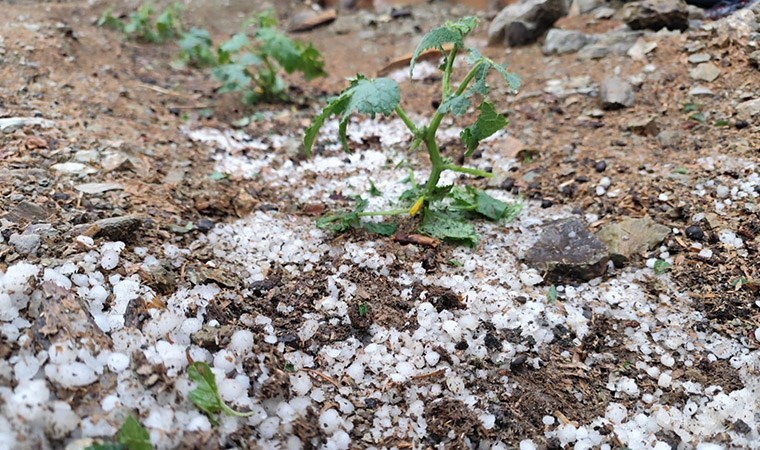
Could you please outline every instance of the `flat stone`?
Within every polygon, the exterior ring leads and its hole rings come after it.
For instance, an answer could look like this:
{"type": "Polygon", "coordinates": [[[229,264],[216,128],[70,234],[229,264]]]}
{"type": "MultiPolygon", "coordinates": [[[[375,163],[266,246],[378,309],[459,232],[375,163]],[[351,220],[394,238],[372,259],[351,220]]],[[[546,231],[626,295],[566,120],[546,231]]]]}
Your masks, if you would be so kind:
{"type": "Polygon", "coordinates": [[[721,72],[719,68],[715,65],[711,63],[707,62],[698,65],[694,68],[690,70],[690,74],[691,78],[700,81],[712,82],[720,76],[721,72]]]}
{"type": "Polygon", "coordinates": [[[52,121],[40,118],[28,117],[13,117],[9,118],[0,118],[0,132],[5,133],[9,133],[21,128],[28,126],[39,126],[44,128],[48,128],[54,125],[52,121]]]}
{"type": "Polygon", "coordinates": [[[680,144],[682,137],[681,131],[676,130],[664,130],[657,134],[657,139],[660,145],[663,147],[675,148],[680,144]]]}
{"type": "Polygon", "coordinates": [[[602,108],[609,110],[625,108],[633,105],[635,97],[633,90],[630,84],[617,77],[608,77],[603,80],[600,85],[600,101],[602,108]]]}
{"type": "Polygon", "coordinates": [[[657,223],[650,218],[625,218],[619,222],[607,225],[597,232],[596,236],[608,247],[610,257],[618,268],[626,265],[631,258],[653,248],[662,242],[665,237],[670,233],[670,228],[657,223]]]}
{"type": "Polygon", "coordinates": [[[488,33],[488,45],[496,45],[504,43],[510,46],[518,46],[530,44],[535,41],[560,18],[567,14],[566,4],[564,0],[527,0],[509,5],[500,11],[491,23],[488,33]]]}
{"type": "Polygon", "coordinates": [[[31,233],[29,234],[14,234],[10,236],[9,242],[20,255],[31,255],[35,254],[41,244],[41,236],[31,233]]]}
{"type": "Polygon", "coordinates": [[[85,184],[76,185],[75,189],[86,194],[95,195],[93,194],[98,194],[113,190],[123,190],[124,186],[119,183],[85,183],[85,184]]]}
{"type": "Polygon", "coordinates": [[[708,88],[707,87],[698,85],[689,90],[688,95],[691,96],[713,96],[714,92],[708,88]]]}
{"type": "Polygon", "coordinates": [[[622,56],[627,54],[643,34],[643,32],[626,29],[614,30],[599,36],[594,36],[597,38],[596,42],[589,44],[578,52],[579,59],[600,59],[612,55],[622,56]]]}
{"type": "Polygon", "coordinates": [[[69,233],[72,236],[86,235],[94,238],[101,237],[113,241],[131,242],[137,237],[137,233],[143,224],[144,218],[138,215],[129,215],[125,216],[103,219],[92,223],[80,225],[73,228],[69,233]]]}
{"type": "Polygon", "coordinates": [[[633,30],[648,29],[656,31],[665,28],[672,30],[686,30],[689,26],[689,12],[685,3],[681,0],[644,0],[626,4],[623,15],[623,20],[633,30]]]}
{"type": "Polygon", "coordinates": [[[712,56],[706,53],[696,53],[691,55],[688,58],[688,62],[694,64],[698,64],[710,61],[712,56]]]}
{"type": "Polygon", "coordinates": [[[551,282],[582,281],[588,281],[604,274],[606,270],[609,257],[607,248],[598,238],[588,231],[587,225],[582,221],[576,218],[568,218],[548,223],[544,226],[538,241],[528,250],[524,259],[527,264],[545,274],[545,278],[551,282]]]}
{"type": "Polygon", "coordinates": [[[50,216],[50,212],[42,206],[26,201],[22,201],[15,206],[9,213],[3,217],[14,223],[29,222],[35,222],[44,220],[50,216]]]}
{"type": "Polygon", "coordinates": [[[740,118],[745,119],[749,119],[754,117],[760,115],[760,98],[756,99],[750,100],[740,103],[736,108],[737,114],[740,118]]]}
{"type": "Polygon", "coordinates": [[[84,175],[91,174],[96,172],[96,170],[84,164],[75,162],[66,162],[52,165],[51,169],[62,174],[73,175],[84,175]]]}
{"type": "Polygon", "coordinates": [[[544,45],[542,49],[544,54],[564,54],[576,52],[590,43],[596,41],[596,38],[587,34],[578,31],[557,29],[555,28],[550,30],[546,36],[544,45]]]}
{"type": "Polygon", "coordinates": [[[627,125],[628,130],[640,135],[647,136],[655,136],[659,134],[659,126],[657,122],[657,116],[651,116],[649,117],[645,117],[635,118],[629,121],[627,125]]]}
{"type": "Polygon", "coordinates": [[[760,69],[760,50],[758,50],[753,52],[748,56],[749,64],[753,66],[759,69],[760,69]]]}

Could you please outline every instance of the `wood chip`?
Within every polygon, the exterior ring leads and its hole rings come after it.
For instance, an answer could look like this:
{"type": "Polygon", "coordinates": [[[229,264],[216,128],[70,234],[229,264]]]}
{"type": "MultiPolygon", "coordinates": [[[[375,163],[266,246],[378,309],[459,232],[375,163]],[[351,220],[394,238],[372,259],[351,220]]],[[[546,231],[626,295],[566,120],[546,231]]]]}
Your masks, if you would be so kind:
{"type": "Polygon", "coordinates": [[[334,9],[328,9],[313,15],[309,14],[308,16],[301,19],[295,17],[294,23],[290,24],[289,31],[292,32],[303,32],[311,30],[321,26],[323,26],[333,22],[337,17],[337,11],[334,9]]]}
{"type": "MultiPolygon", "coordinates": [[[[386,76],[396,70],[406,67],[410,64],[413,54],[413,52],[409,52],[403,56],[397,58],[388,64],[377,72],[377,77],[386,76]]],[[[417,60],[420,61],[429,61],[441,58],[443,54],[439,49],[430,49],[421,53],[417,60]]],[[[449,44],[443,46],[445,52],[449,52],[453,46],[449,44]]]]}
{"type": "Polygon", "coordinates": [[[419,245],[427,247],[436,248],[440,244],[439,240],[426,236],[415,234],[396,233],[393,237],[393,240],[401,244],[412,244],[419,245]]]}

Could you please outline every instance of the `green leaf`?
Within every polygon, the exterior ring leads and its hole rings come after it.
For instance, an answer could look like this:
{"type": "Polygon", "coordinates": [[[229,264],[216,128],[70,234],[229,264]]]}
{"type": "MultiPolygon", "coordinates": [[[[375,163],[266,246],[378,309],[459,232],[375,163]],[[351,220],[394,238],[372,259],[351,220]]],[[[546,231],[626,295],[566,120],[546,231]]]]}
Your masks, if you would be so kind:
{"type": "Polygon", "coordinates": [[[715,127],[726,127],[730,125],[728,121],[724,119],[718,119],[720,120],[716,120],[714,124],[715,127]]]}
{"type": "Polygon", "coordinates": [[[555,285],[552,285],[549,289],[547,293],[547,297],[550,302],[552,303],[556,303],[558,299],[559,295],[557,289],[555,285]]]}
{"type": "Polygon", "coordinates": [[[398,227],[398,224],[394,222],[389,223],[381,222],[364,222],[362,225],[363,228],[372,233],[378,234],[382,236],[392,236],[396,231],[398,227]]]}
{"type": "Polygon", "coordinates": [[[349,118],[352,113],[366,114],[373,118],[378,114],[390,115],[400,103],[400,92],[397,82],[387,78],[381,78],[370,80],[360,74],[351,81],[350,86],[338,96],[331,99],[321,113],[314,118],[311,125],[306,129],[304,136],[304,145],[307,155],[309,155],[314,142],[323,123],[330,115],[342,115],[339,125],[339,138],[345,151],[349,151],[346,131],[349,118]]]}
{"type": "Polygon", "coordinates": [[[166,8],[159,16],[156,20],[155,27],[156,27],[157,35],[161,42],[179,35],[181,31],[181,5],[174,3],[166,8]]]}
{"type": "Polygon", "coordinates": [[[204,29],[196,28],[192,28],[187,32],[183,33],[181,38],[177,42],[180,48],[180,58],[184,61],[196,67],[205,67],[217,65],[217,58],[212,50],[213,42],[208,31],[204,29]]]}
{"type": "Polygon", "coordinates": [[[689,119],[692,120],[696,121],[700,123],[705,123],[706,119],[704,114],[702,112],[698,112],[689,116],[689,119]]]}
{"type": "Polygon", "coordinates": [[[238,52],[242,49],[249,46],[250,42],[247,35],[244,33],[237,33],[228,40],[222,43],[219,47],[217,51],[220,64],[224,64],[230,62],[232,54],[238,52]]]}
{"type": "Polygon", "coordinates": [[[515,74],[510,72],[506,69],[506,65],[499,64],[489,58],[482,55],[477,49],[471,48],[467,61],[472,65],[480,63],[481,65],[475,75],[474,79],[475,83],[471,87],[472,90],[486,96],[488,92],[488,87],[486,81],[487,75],[491,69],[496,70],[501,76],[505,82],[512,91],[516,91],[521,85],[521,79],[515,74]]]}
{"type": "Polygon", "coordinates": [[[248,65],[235,62],[221,65],[212,69],[212,75],[223,84],[219,89],[218,92],[222,93],[226,92],[237,91],[248,87],[252,80],[247,69],[248,65]]]}
{"type": "Polygon", "coordinates": [[[126,446],[116,443],[105,443],[101,444],[94,444],[89,446],[84,449],[86,450],[129,450],[126,446]]]}
{"type": "Polygon", "coordinates": [[[210,368],[206,363],[199,362],[195,362],[188,367],[188,377],[197,384],[196,388],[189,392],[188,397],[194,405],[208,416],[212,424],[217,424],[218,420],[217,416],[222,410],[222,402],[219,396],[214,376],[210,368]]]}
{"type": "Polygon", "coordinates": [[[439,112],[444,114],[450,112],[457,116],[465,114],[472,104],[467,93],[460,95],[456,95],[455,93],[448,96],[441,104],[438,109],[439,112]]]}
{"type": "Polygon", "coordinates": [[[436,28],[427,33],[422,39],[414,52],[410,62],[410,78],[412,75],[416,61],[424,51],[435,48],[444,53],[444,44],[453,44],[456,49],[464,47],[464,40],[478,24],[478,18],[471,16],[467,16],[455,22],[448,21],[441,27],[436,28]]]}
{"type": "Polygon", "coordinates": [[[360,317],[365,317],[368,313],[368,308],[369,310],[367,303],[363,302],[358,305],[358,312],[360,317]]]}
{"type": "Polygon", "coordinates": [[[124,445],[129,450],[151,450],[153,449],[148,432],[131,414],[122,425],[117,435],[117,442],[124,445]]]}
{"type": "Polygon", "coordinates": [[[274,28],[267,27],[259,29],[256,33],[255,38],[260,44],[260,52],[276,60],[285,71],[290,74],[296,71],[302,72],[307,80],[325,75],[324,68],[324,62],[319,52],[310,44],[305,45],[291,39],[276,29],[274,28]]]}
{"type": "Polygon", "coordinates": [[[370,186],[369,191],[370,196],[375,197],[377,197],[382,196],[382,192],[375,186],[374,182],[370,179],[369,182],[370,186]]]}
{"type": "Polygon", "coordinates": [[[124,32],[125,26],[123,22],[117,18],[112,15],[112,11],[110,8],[105,10],[98,20],[96,24],[99,27],[103,27],[119,31],[124,32]]]}
{"type": "Polygon", "coordinates": [[[508,122],[504,116],[497,112],[491,103],[483,101],[479,108],[480,113],[474,124],[466,128],[461,132],[460,136],[464,143],[467,149],[465,155],[470,156],[482,140],[492,135],[506,126],[508,122]]]}
{"type": "Polygon", "coordinates": [[[506,203],[494,198],[482,191],[477,191],[477,207],[475,211],[479,214],[493,221],[496,221],[502,219],[507,211],[508,207],[506,203]]]}
{"type": "Polygon", "coordinates": [[[359,214],[365,210],[369,203],[368,201],[359,196],[356,196],[354,209],[352,211],[335,214],[327,214],[321,217],[317,220],[316,225],[318,228],[327,230],[337,234],[343,233],[353,228],[359,228],[361,224],[359,214]]]}
{"type": "Polygon", "coordinates": [[[670,270],[671,264],[666,261],[659,259],[655,261],[653,269],[656,276],[657,275],[661,275],[665,273],[670,270]]]}
{"type": "Polygon", "coordinates": [[[473,247],[477,246],[478,238],[473,226],[457,218],[443,212],[427,209],[425,211],[422,223],[418,230],[421,233],[439,239],[460,243],[467,246],[473,247]]]}
{"type": "Polygon", "coordinates": [[[700,107],[700,105],[698,104],[692,103],[688,103],[684,105],[683,111],[687,113],[690,112],[699,111],[700,107]]]}

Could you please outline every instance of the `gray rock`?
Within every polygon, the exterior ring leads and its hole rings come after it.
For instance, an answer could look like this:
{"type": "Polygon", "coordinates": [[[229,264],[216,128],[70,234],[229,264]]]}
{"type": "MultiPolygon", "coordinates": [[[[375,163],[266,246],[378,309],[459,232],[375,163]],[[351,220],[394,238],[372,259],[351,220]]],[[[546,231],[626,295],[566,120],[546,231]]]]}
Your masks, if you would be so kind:
{"type": "Polygon", "coordinates": [[[602,8],[598,8],[594,14],[594,18],[601,20],[611,19],[615,14],[615,9],[608,7],[600,7],[602,8]]]}
{"type": "Polygon", "coordinates": [[[689,90],[688,95],[691,96],[713,96],[715,92],[704,86],[698,85],[689,90]]]}
{"type": "Polygon", "coordinates": [[[25,126],[39,126],[45,128],[53,127],[54,122],[42,118],[26,117],[12,117],[8,118],[0,118],[0,132],[5,133],[9,133],[25,126]]]}
{"type": "Polygon", "coordinates": [[[96,170],[84,164],[76,162],[66,162],[52,165],[51,169],[57,172],[62,174],[73,175],[84,175],[91,174],[96,172],[96,170]]]}
{"type": "Polygon", "coordinates": [[[576,52],[590,43],[596,41],[595,37],[578,31],[557,29],[550,30],[546,36],[545,42],[542,50],[544,54],[563,54],[576,52]]]}
{"type": "Polygon", "coordinates": [[[510,46],[527,45],[535,41],[560,18],[567,14],[567,8],[564,0],[527,0],[507,6],[501,10],[491,23],[488,33],[488,41],[489,45],[505,43],[510,46]]]}
{"type": "Polygon", "coordinates": [[[606,245],[609,251],[610,257],[617,267],[625,266],[631,258],[644,252],[659,244],[670,232],[670,228],[655,222],[650,218],[627,218],[619,222],[607,225],[597,232],[596,237],[606,245]]]}
{"type": "Polygon", "coordinates": [[[528,251],[524,259],[527,264],[546,274],[544,278],[551,282],[582,281],[588,281],[604,274],[606,270],[609,257],[606,246],[595,236],[589,232],[585,223],[576,218],[569,218],[548,223],[544,226],[538,241],[528,251]]]}
{"type": "Polygon", "coordinates": [[[623,15],[623,20],[631,29],[638,30],[642,29],[659,30],[663,28],[667,28],[673,30],[684,30],[688,29],[689,23],[689,12],[686,4],[681,0],[642,0],[644,1],[633,2],[626,5],[623,15]]]}
{"type": "Polygon", "coordinates": [[[740,118],[744,119],[748,119],[752,118],[756,116],[760,116],[760,98],[756,99],[750,100],[740,103],[736,108],[737,114],[740,118]]]}
{"type": "Polygon", "coordinates": [[[14,223],[29,222],[34,222],[44,220],[50,216],[50,212],[42,206],[26,201],[22,201],[15,206],[8,214],[2,217],[14,223]]]}
{"type": "Polygon", "coordinates": [[[119,183],[86,183],[75,186],[75,189],[83,193],[92,195],[101,193],[113,190],[123,190],[124,186],[119,183]]]}
{"type": "Polygon", "coordinates": [[[118,241],[127,242],[134,241],[139,230],[143,225],[144,217],[137,215],[129,215],[125,216],[102,219],[92,223],[80,225],[73,228],[68,234],[74,236],[85,234],[93,238],[102,237],[112,241],[118,241]]]}
{"type": "Polygon", "coordinates": [[[602,108],[609,110],[625,108],[630,106],[634,103],[635,95],[630,84],[617,77],[608,77],[603,80],[600,85],[600,101],[602,108]]]}
{"type": "Polygon", "coordinates": [[[604,0],[573,0],[570,9],[573,13],[584,14],[594,10],[605,4],[604,0]]]}
{"type": "Polygon", "coordinates": [[[627,29],[622,29],[611,31],[598,37],[597,41],[586,46],[578,52],[578,56],[582,59],[601,59],[611,55],[624,56],[634,46],[637,41],[644,33],[640,31],[634,31],[627,29]]]}
{"type": "Polygon", "coordinates": [[[36,234],[14,234],[10,236],[9,242],[20,255],[32,255],[36,253],[41,243],[41,237],[36,234]]]}
{"type": "Polygon", "coordinates": [[[720,76],[721,72],[719,68],[715,65],[708,62],[698,64],[698,65],[690,71],[690,75],[692,79],[700,81],[712,82],[720,76]]]}
{"type": "Polygon", "coordinates": [[[659,144],[663,147],[667,147],[674,148],[678,146],[682,138],[682,134],[676,130],[662,130],[657,136],[659,144]]]}
{"type": "Polygon", "coordinates": [[[647,136],[655,136],[659,134],[659,126],[657,120],[657,116],[651,116],[649,117],[638,117],[633,119],[628,122],[627,127],[628,130],[640,135],[647,136]]]}
{"type": "Polygon", "coordinates": [[[748,56],[749,64],[753,66],[759,69],[760,69],[760,50],[758,50],[753,52],[748,56]]]}
{"type": "Polygon", "coordinates": [[[710,61],[711,57],[712,56],[706,53],[695,53],[697,54],[693,54],[688,57],[688,62],[694,64],[698,64],[710,61]]]}

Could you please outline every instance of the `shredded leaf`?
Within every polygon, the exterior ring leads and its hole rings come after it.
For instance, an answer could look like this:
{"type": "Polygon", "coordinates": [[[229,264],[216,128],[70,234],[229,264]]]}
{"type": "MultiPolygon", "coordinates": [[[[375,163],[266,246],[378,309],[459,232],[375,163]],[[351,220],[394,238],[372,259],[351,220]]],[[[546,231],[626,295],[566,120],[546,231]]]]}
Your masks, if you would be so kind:
{"type": "Polygon", "coordinates": [[[470,156],[482,140],[492,135],[506,126],[508,122],[504,116],[497,112],[492,104],[484,100],[479,107],[480,113],[474,124],[467,127],[461,132],[460,136],[466,147],[466,151],[465,156],[470,156]]]}
{"type": "Polygon", "coordinates": [[[214,424],[218,424],[218,415],[221,413],[232,416],[247,417],[253,414],[253,412],[245,413],[238,412],[226,405],[219,394],[213,373],[208,365],[202,362],[194,362],[188,369],[188,375],[196,384],[196,388],[189,392],[188,397],[194,405],[208,416],[210,421],[214,424]]]}
{"type": "Polygon", "coordinates": [[[455,22],[449,21],[443,26],[433,29],[424,36],[415,50],[410,62],[410,77],[412,76],[416,61],[424,51],[435,48],[444,53],[444,44],[453,44],[456,49],[463,48],[465,37],[471,33],[478,23],[478,18],[471,16],[467,16],[455,22]]]}
{"type": "Polygon", "coordinates": [[[457,217],[440,211],[426,210],[423,219],[422,223],[418,230],[421,233],[435,238],[457,243],[472,247],[476,246],[478,242],[478,238],[474,228],[471,224],[463,221],[457,217]]]}
{"type": "Polygon", "coordinates": [[[398,227],[398,224],[394,222],[389,223],[383,222],[364,222],[362,225],[363,228],[372,233],[378,234],[382,236],[392,236],[396,231],[398,227]]]}

